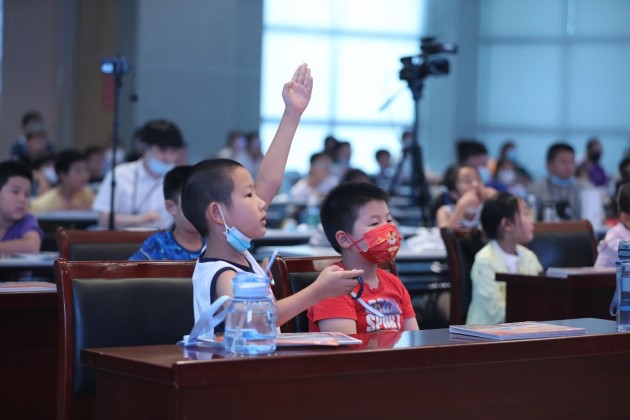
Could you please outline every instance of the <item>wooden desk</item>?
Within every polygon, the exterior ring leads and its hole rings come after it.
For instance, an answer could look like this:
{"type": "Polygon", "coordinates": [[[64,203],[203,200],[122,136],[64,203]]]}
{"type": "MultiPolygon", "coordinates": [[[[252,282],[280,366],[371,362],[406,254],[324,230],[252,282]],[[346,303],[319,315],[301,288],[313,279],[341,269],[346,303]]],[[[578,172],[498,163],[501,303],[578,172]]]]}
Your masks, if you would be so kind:
{"type": "Polygon", "coordinates": [[[24,253],[0,256],[0,281],[17,281],[18,277],[27,276],[40,279],[46,279],[52,282],[53,278],[52,268],[55,260],[59,255],[55,252],[43,252],[39,253],[24,253]]]}
{"type": "Polygon", "coordinates": [[[57,251],[57,247],[55,234],[58,227],[62,226],[68,229],[84,229],[98,225],[98,212],[89,210],[65,210],[63,211],[53,211],[40,213],[36,215],[38,222],[44,233],[44,238],[41,249],[45,251],[57,251]]]}
{"type": "Polygon", "coordinates": [[[609,313],[609,308],[616,286],[615,273],[607,273],[571,275],[565,278],[551,277],[542,275],[538,276],[511,274],[496,274],[496,281],[506,281],[506,322],[533,320],[567,319],[583,317],[591,317],[605,319],[613,319],[609,313]]]}
{"type": "Polygon", "coordinates": [[[212,352],[187,351],[174,345],[82,350],[81,362],[97,369],[96,411],[98,419],[316,418],[527,418],[549,417],[566,418],[572,415],[582,418],[622,417],[630,414],[630,401],[627,397],[627,379],[630,374],[630,334],[616,332],[615,322],[595,319],[580,319],[557,323],[587,327],[589,333],[584,336],[502,342],[450,335],[447,329],[371,335],[359,348],[343,347],[326,350],[285,350],[263,357],[226,357],[219,349],[212,352]]]}
{"type": "Polygon", "coordinates": [[[56,288],[48,292],[0,292],[0,357],[3,361],[0,370],[0,385],[1,417],[7,419],[54,419],[56,415],[57,383],[57,358],[58,352],[57,303],[56,288]]]}

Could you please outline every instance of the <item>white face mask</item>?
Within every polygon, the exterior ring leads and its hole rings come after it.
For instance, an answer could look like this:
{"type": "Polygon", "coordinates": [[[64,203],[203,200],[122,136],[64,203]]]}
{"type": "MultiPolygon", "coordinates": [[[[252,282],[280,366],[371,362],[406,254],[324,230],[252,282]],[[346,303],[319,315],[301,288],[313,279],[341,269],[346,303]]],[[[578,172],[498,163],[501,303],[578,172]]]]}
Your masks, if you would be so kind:
{"type": "Polygon", "coordinates": [[[516,174],[514,170],[506,169],[499,170],[499,171],[497,176],[499,181],[500,182],[506,185],[510,185],[516,181],[516,174]]]}
{"type": "Polygon", "coordinates": [[[52,185],[56,184],[58,181],[58,177],[53,166],[46,166],[42,168],[42,172],[47,181],[52,185]]]}

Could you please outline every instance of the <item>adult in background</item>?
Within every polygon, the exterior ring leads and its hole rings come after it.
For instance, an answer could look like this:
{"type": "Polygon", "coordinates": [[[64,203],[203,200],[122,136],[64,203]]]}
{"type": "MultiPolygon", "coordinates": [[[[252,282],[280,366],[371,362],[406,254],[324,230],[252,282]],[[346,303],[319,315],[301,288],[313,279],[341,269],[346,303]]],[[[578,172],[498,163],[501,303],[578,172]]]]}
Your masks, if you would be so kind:
{"type": "MultiPolygon", "coordinates": [[[[162,119],[148,121],[143,127],[139,135],[144,146],[142,157],[137,161],[118,164],[114,167],[116,178],[115,205],[114,210],[115,214],[114,223],[116,228],[136,227],[151,228],[169,228],[173,222],[173,218],[164,205],[163,182],[165,174],[174,167],[180,150],[184,143],[182,135],[179,129],[173,122],[162,119]]],[[[104,227],[108,227],[109,223],[111,200],[111,180],[112,174],[110,170],[104,178],[93,205],[93,209],[99,212],[99,224],[104,227]]]]}
{"type": "MultiPolygon", "coordinates": [[[[529,185],[528,189],[528,193],[534,194],[541,205],[539,207],[539,214],[546,205],[555,207],[557,216],[561,219],[566,220],[579,220],[581,216],[581,191],[586,186],[574,177],[576,167],[575,160],[575,152],[573,147],[567,143],[559,142],[550,146],[547,152],[546,161],[548,176],[544,179],[540,180],[529,185]]],[[[541,213],[536,219],[542,220],[541,213]]]]}
{"type": "Polygon", "coordinates": [[[584,173],[592,184],[597,187],[603,187],[607,186],[609,178],[604,169],[601,165],[600,162],[602,154],[602,147],[601,143],[597,137],[592,137],[587,141],[586,152],[586,156],[583,162],[578,167],[578,171],[584,173]]]}

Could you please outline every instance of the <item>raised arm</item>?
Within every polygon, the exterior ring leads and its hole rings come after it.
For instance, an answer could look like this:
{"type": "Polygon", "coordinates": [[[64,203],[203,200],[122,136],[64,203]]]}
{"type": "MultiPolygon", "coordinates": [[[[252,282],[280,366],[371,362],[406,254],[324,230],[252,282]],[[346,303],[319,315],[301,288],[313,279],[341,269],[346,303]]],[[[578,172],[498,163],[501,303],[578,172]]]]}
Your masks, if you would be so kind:
{"type": "Polygon", "coordinates": [[[300,118],[310,100],[313,82],[310,70],[306,64],[301,64],[296,70],[291,80],[284,84],[282,94],[285,105],[285,109],[275,135],[261,163],[255,185],[257,195],[269,205],[271,201],[281,186],[292,141],[298,126],[300,118]]]}

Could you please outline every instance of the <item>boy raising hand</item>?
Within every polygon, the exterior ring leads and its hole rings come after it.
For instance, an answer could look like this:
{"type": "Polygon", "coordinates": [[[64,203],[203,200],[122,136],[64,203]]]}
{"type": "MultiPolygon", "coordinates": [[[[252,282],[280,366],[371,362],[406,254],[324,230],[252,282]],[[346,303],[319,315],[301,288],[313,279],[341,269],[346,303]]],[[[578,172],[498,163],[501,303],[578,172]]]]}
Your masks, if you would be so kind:
{"type": "MultiPolygon", "coordinates": [[[[267,206],[280,188],[291,144],[301,116],[310,100],[312,85],[312,78],[307,64],[302,64],[296,70],[290,82],[284,85],[282,93],[285,104],[285,110],[276,133],[268,150],[263,159],[255,182],[249,172],[237,162],[226,159],[214,159],[203,161],[193,167],[182,189],[182,208],[185,216],[206,239],[207,247],[198,260],[193,275],[195,321],[219,297],[224,295],[233,296],[232,281],[237,272],[252,272],[262,276],[264,272],[248,251],[252,239],[264,237],[265,231],[267,206]]],[[[303,290],[277,302],[279,310],[278,326],[284,323],[322,299],[349,293],[356,284],[355,276],[362,274],[362,270],[344,270],[338,267],[329,267],[323,271],[315,282],[303,290]]],[[[214,331],[220,333],[223,329],[222,323],[214,331]]]]}

